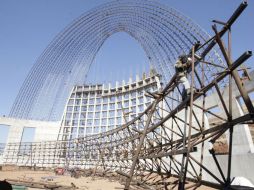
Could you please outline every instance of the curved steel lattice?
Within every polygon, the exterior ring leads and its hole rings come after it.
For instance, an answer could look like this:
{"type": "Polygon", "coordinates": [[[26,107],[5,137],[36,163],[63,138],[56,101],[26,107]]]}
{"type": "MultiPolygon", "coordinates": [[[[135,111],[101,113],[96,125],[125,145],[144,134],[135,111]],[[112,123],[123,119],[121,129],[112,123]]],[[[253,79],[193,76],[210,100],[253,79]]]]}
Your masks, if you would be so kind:
{"type": "MultiPolygon", "coordinates": [[[[43,101],[43,93],[50,93],[52,99],[56,98],[53,93],[67,93],[69,86],[61,92],[60,88],[63,81],[70,85],[76,82],[82,82],[84,73],[88,72],[89,65],[106,38],[113,33],[119,31],[125,31],[137,39],[144,48],[152,63],[163,76],[165,81],[169,79],[164,88],[156,92],[146,94],[154,99],[153,103],[142,113],[135,118],[118,128],[107,132],[90,136],[64,141],[25,143],[10,143],[6,146],[4,154],[4,162],[21,165],[54,166],[60,165],[99,169],[106,173],[111,170],[125,177],[125,190],[132,186],[136,189],[174,189],[177,185],[180,190],[191,188],[195,189],[202,183],[220,189],[233,189],[232,183],[231,167],[233,144],[233,129],[241,128],[244,124],[253,123],[254,119],[254,107],[236,69],[253,54],[249,50],[234,61],[231,60],[231,26],[248,4],[243,2],[225,24],[219,32],[215,25],[213,28],[215,35],[209,39],[205,40],[201,36],[202,31],[196,32],[193,26],[171,9],[165,9],[156,3],[148,1],[117,1],[90,12],[79,19],[56,39],[44,53],[33,69],[38,75],[38,81],[41,87],[33,89],[39,96],[35,96],[33,107],[23,109],[29,112],[19,117],[29,117],[33,116],[31,111],[43,101]],[[191,95],[182,100],[179,96],[181,92],[177,76],[170,73],[173,61],[181,51],[190,52],[192,63],[188,71],[191,84],[191,95]],[[218,157],[215,146],[227,131],[229,138],[224,145],[223,156],[218,157]],[[247,110],[244,114],[238,108],[237,97],[242,97],[247,110]],[[220,51],[226,64],[220,64],[220,60],[214,50],[215,45],[219,46],[220,51]],[[228,47],[226,48],[221,38],[228,32],[228,47]],[[99,31],[99,37],[94,35],[87,39],[94,28],[99,31]],[[46,72],[51,69],[50,75],[39,74],[42,69],[46,72]],[[220,112],[210,109],[216,105],[220,108],[220,112]],[[220,159],[228,161],[224,166],[218,160],[220,159]],[[210,115],[215,122],[211,128],[210,115]],[[201,40],[201,45],[194,45],[197,40],[201,40]],[[61,68],[59,63],[67,61],[61,68]],[[173,32],[174,39],[169,35],[173,32]],[[170,18],[177,18],[169,22],[170,18]],[[64,72],[70,76],[63,76],[64,72]],[[45,81],[40,78],[46,76],[45,81]],[[49,82],[48,86],[43,83],[49,82]],[[165,20],[160,18],[165,16],[165,20]],[[53,85],[57,89],[52,89],[53,85]]],[[[27,80],[28,84],[32,84],[33,73],[30,74],[27,80]]],[[[19,101],[33,95],[28,91],[19,101]]],[[[61,100],[52,103],[52,105],[61,107],[61,100]]],[[[244,154],[251,151],[248,146],[244,154]]],[[[23,86],[20,93],[27,88],[23,86]]],[[[26,105],[26,101],[21,107],[26,105]]]]}
{"type": "MultiPolygon", "coordinates": [[[[244,124],[253,123],[254,119],[254,108],[236,69],[252,55],[252,51],[247,51],[234,61],[231,60],[230,31],[231,26],[248,4],[242,3],[220,31],[214,26],[215,35],[200,46],[193,46],[191,51],[192,63],[189,72],[191,76],[191,95],[182,101],[176,98],[175,94],[179,94],[179,86],[177,75],[173,75],[165,87],[157,92],[146,94],[154,99],[153,103],[142,113],[119,128],[103,133],[66,141],[39,142],[33,143],[11,143],[6,146],[4,156],[5,163],[14,163],[19,165],[56,166],[62,165],[69,166],[76,166],[101,170],[103,174],[113,171],[125,177],[125,189],[132,187],[136,189],[173,189],[177,187],[181,190],[191,188],[195,189],[202,184],[214,187],[218,189],[236,189],[241,187],[235,187],[231,184],[232,180],[231,167],[233,144],[233,129],[242,128],[244,124]],[[217,43],[227,65],[222,66],[208,60],[207,55],[213,48],[217,43]],[[225,144],[223,152],[216,152],[216,144],[225,134],[229,130],[229,139],[225,144]],[[247,109],[244,114],[236,108],[238,104],[236,98],[241,96],[247,109]],[[214,70],[219,67],[222,72],[214,73],[208,81],[205,77],[207,69],[214,70]],[[229,46],[225,47],[222,37],[228,31],[229,46]],[[217,97],[215,102],[220,108],[220,113],[209,109],[215,105],[212,100],[217,97]],[[212,127],[208,121],[209,114],[216,121],[212,127]],[[224,89],[219,87],[226,84],[224,89]],[[218,153],[224,155],[217,156],[218,153]]],[[[249,153],[250,149],[247,149],[245,153],[249,153]]]]}
{"type": "MultiPolygon", "coordinates": [[[[192,45],[199,40],[202,44],[209,37],[201,28],[192,21],[175,10],[161,5],[157,2],[152,1],[134,0],[127,0],[108,3],[91,10],[78,18],[59,34],[49,45],[38,59],[26,79],[17,97],[10,113],[10,117],[27,119],[50,120],[60,120],[67,98],[73,86],[84,84],[91,65],[97,53],[104,42],[109,36],[117,32],[123,31],[129,34],[140,43],[149,59],[150,63],[163,77],[163,81],[167,81],[173,76],[174,72],[173,65],[178,55],[184,52],[187,53],[192,45]]],[[[221,60],[215,51],[211,51],[207,56],[208,60],[221,65],[221,60]]],[[[208,66],[205,77],[210,78],[215,71],[208,66]]]]}

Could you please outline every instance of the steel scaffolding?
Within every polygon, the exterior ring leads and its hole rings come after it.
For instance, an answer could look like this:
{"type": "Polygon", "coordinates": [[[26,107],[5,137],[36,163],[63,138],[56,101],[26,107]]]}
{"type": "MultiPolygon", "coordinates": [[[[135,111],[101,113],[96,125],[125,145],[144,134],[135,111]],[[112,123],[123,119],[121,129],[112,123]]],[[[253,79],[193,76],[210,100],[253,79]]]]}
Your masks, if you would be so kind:
{"type": "Polygon", "coordinates": [[[126,178],[125,189],[129,190],[132,186],[147,189],[171,189],[178,185],[178,189],[194,188],[204,184],[218,189],[231,188],[231,172],[232,158],[232,146],[234,127],[240,124],[254,123],[254,110],[253,105],[238,74],[237,68],[241,65],[252,55],[252,51],[246,51],[237,59],[233,61],[231,55],[231,26],[248,4],[244,2],[237,9],[227,22],[213,21],[223,25],[219,31],[215,24],[213,28],[215,35],[201,44],[192,44],[190,54],[192,58],[192,64],[188,71],[191,84],[191,95],[182,101],[179,95],[181,91],[181,85],[174,74],[163,89],[149,95],[155,100],[142,114],[118,128],[104,133],[66,141],[27,143],[15,143],[7,145],[4,154],[5,163],[14,163],[20,165],[35,165],[49,167],[62,165],[77,166],[88,168],[100,168],[105,171],[115,171],[126,178]],[[229,141],[224,153],[227,157],[227,166],[225,172],[217,159],[217,155],[213,145],[227,132],[229,132],[229,141]],[[233,114],[234,96],[232,88],[234,82],[247,108],[247,112],[242,115],[233,114]],[[216,94],[222,109],[220,114],[205,108],[209,102],[206,98],[212,94],[216,94]],[[226,63],[222,65],[210,60],[209,54],[217,44],[226,63]],[[211,115],[219,121],[211,127],[207,120],[207,115],[211,115]],[[205,164],[204,159],[206,154],[212,155],[214,163],[205,164]],[[212,178],[213,182],[202,179],[204,172],[212,178]],[[222,38],[228,33],[227,48],[222,38]],[[226,97],[221,93],[225,88],[229,96],[226,97]],[[216,168],[220,176],[213,174],[212,169],[216,168]],[[191,185],[186,183],[192,181],[191,185]]]}

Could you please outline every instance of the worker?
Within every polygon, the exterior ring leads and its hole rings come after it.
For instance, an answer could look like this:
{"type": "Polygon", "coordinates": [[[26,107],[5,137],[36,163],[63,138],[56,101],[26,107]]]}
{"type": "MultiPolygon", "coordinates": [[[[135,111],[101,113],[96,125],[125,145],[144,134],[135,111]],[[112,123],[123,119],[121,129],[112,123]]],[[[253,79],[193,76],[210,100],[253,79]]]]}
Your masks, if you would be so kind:
{"type": "Polygon", "coordinates": [[[190,94],[191,93],[190,84],[187,78],[187,70],[191,64],[192,59],[189,56],[185,55],[180,55],[175,65],[176,77],[177,82],[182,83],[184,87],[182,94],[182,98],[183,100],[187,98],[190,94]]]}
{"type": "Polygon", "coordinates": [[[4,181],[0,181],[0,189],[3,190],[12,190],[13,189],[11,184],[5,180],[4,181]]]}

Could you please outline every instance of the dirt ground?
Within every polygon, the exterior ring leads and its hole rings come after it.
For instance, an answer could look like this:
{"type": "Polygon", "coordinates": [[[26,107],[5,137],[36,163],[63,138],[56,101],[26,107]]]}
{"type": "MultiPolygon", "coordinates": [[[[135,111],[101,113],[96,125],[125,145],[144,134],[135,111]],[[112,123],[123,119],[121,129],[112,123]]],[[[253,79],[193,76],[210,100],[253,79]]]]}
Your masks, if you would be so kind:
{"type": "MultiPolygon", "coordinates": [[[[34,182],[45,182],[45,177],[53,179],[53,181],[48,182],[51,183],[55,183],[60,185],[71,186],[71,183],[75,184],[80,190],[102,190],[123,189],[123,187],[120,183],[116,181],[112,181],[105,179],[99,179],[96,177],[93,181],[92,177],[81,177],[77,179],[73,178],[68,175],[60,176],[56,176],[53,172],[45,171],[0,171],[0,180],[9,179],[14,179],[18,180],[19,179],[28,181],[30,180],[34,182]]],[[[35,190],[35,188],[29,188],[29,190],[35,190]]]]}
{"type": "MultiPolygon", "coordinates": [[[[106,190],[123,189],[124,186],[122,185],[117,181],[112,180],[108,179],[95,177],[95,179],[92,179],[92,177],[81,177],[77,179],[72,177],[71,176],[67,174],[63,176],[58,175],[56,176],[53,172],[47,171],[34,171],[28,170],[30,171],[0,171],[0,180],[9,179],[23,180],[27,181],[36,182],[45,182],[45,178],[53,180],[51,181],[46,181],[49,183],[54,183],[58,185],[70,186],[71,188],[71,183],[78,187],[79,190],[106,190]]],[[[202,186],[196,189],[200,190],[212,190],[212,188],[202,186]]],[[[28,188],[28,190],[38,190],[40,189],[34,188],[28,188]]]]}

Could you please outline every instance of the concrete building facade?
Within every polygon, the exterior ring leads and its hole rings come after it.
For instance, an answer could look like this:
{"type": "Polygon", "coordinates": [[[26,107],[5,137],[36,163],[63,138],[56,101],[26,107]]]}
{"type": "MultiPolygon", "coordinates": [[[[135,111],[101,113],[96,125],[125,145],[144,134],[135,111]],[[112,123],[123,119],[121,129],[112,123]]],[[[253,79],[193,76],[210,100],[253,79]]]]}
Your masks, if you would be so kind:
{"type": "Polygon", "coordinates": [[[148,105],[152,103],[152,98],[145,95],[147,91],[152,93],[161,88],[160,75],[150,72],[150,74],[139,77],[138,75],[134,81],[131,77],[128,82],[123,81],[122,83],[117,82],[113,88],[112,84],[74,86],[65,108],[61,125],[61,129],[59,135],[58,140],[67,140],[104,132],[117,128],[124,124],[144,111],[148,105]]]}

